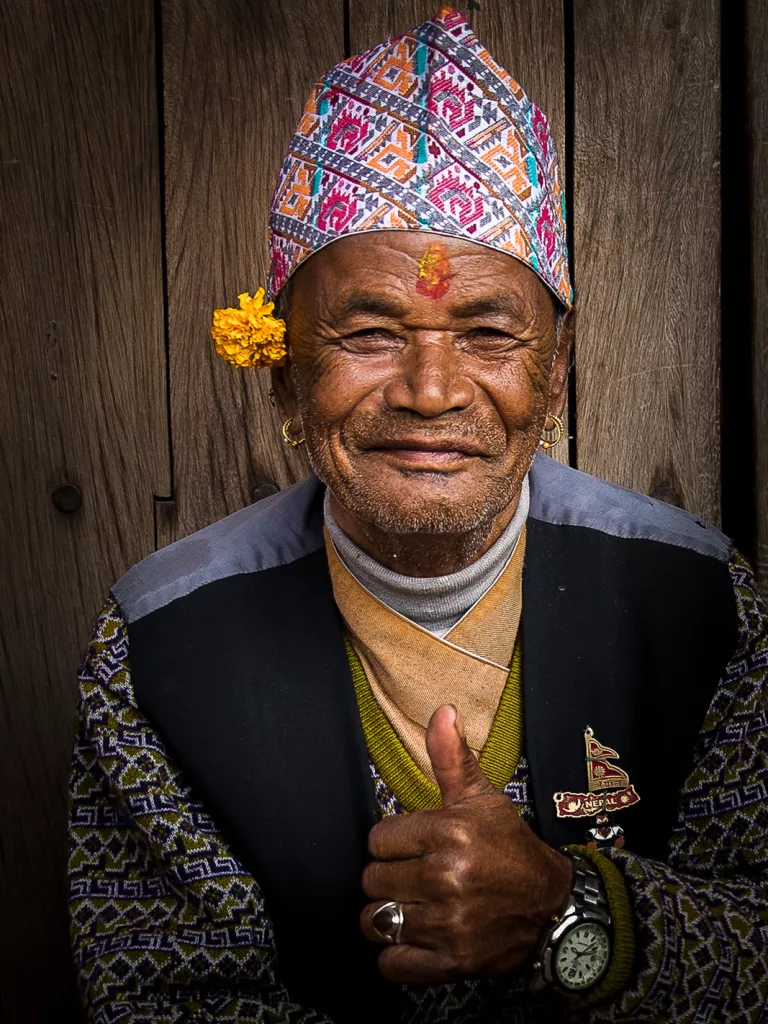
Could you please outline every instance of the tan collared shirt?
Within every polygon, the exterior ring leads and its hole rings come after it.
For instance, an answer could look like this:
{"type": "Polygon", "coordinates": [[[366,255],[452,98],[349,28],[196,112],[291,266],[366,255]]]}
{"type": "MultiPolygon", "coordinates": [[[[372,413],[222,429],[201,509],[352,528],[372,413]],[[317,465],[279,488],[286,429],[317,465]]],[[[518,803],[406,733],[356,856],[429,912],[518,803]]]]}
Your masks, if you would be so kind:
{"type": "Polygon", "coordinates": [[[434,709],[445,703],[453,703],[463,716],[469,745],[478,756],[486,740],[506,682],[521,614],[525,532],[523,528],[512,557],[490,589],[442,639],[389,608],[360,584],[338,556],[326,529],[325,542],[335,599],[350,635],[351,642],[366,672],[373,694],[415,763],[429,780],[435,781],[425,744],[426,729],[434,709]]]}

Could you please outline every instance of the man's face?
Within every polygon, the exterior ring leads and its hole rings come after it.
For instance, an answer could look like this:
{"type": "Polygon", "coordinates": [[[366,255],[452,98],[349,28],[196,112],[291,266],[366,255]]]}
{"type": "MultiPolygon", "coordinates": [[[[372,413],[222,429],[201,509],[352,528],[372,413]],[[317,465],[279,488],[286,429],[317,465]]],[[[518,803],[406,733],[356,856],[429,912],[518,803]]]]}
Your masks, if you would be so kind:
{"type": "Polygon", "coordinates": [[[288,337],[292,362],[275,377],[282,400],[300,419],[313,469],[339,502],[356,518],[391,533],[464,533],[491,522],[515,500],[537,447],[547,412],[562,410],[567,364],[566,344],[557,345],[555,303],[537,276],[516,259],[467,241],[414,231],[353,234],[314,254],[296,273],[292,283],[288,337]]]}

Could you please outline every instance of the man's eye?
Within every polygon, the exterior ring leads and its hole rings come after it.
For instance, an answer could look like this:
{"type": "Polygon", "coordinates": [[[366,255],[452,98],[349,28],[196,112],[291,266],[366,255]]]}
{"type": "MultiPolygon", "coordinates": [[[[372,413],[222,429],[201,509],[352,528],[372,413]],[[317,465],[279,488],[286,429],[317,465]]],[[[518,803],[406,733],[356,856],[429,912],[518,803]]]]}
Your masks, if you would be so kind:
{"type": "Polygon", "coordinates": [[[514,347],[520,343],[513,335],[498,329],[482,327],[469,332],[463,337],[466,347],[492,350],[503,350],[514,347]]]}
{"type": "Polygon", "coordinates": [[[386,330],[375,328],[355,332],[345,336],[341,340],[342,347],[350,351],[361,352],[375,350],[387,349],[397,345],[398,341],[394,335],[386,330]]]}

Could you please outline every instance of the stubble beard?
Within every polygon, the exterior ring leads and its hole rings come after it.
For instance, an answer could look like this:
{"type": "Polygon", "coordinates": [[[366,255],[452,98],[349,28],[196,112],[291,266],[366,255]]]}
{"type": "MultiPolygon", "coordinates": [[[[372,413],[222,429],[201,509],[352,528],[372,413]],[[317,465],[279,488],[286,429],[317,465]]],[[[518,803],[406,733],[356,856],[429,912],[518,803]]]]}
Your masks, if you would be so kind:
{"type": "Polygon", "coordinates": [[[369,544],[363,546],[380,562],[404,575],[423,577],[445,575],[459,571],[474,562],[486,548],[496,519],[514,501],[514,491],[507,487],[498,490],[491,496],[486,492],[483,503],[466,502],[458,506],[449,503],[417,502],[405,507],[382,499],[366,488],[347,487],[341,495],[333,489],[332,482],[325,481],[337,499],[354,517],[369,544]]]}

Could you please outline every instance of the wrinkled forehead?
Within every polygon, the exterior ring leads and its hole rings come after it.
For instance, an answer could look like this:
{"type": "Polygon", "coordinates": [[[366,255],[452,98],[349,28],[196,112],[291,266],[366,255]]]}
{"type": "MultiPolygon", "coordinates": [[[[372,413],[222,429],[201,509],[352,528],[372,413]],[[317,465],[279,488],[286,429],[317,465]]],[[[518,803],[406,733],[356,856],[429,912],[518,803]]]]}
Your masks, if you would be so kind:
{"type": "Polygon", "coordinates": [[[424,307],[439,307],[454,318],[511,317],[528,322],[539,317],[549,319],[561,306],[536,274],[522,262],[497,251],[470,241],[421,231],[377,231],[344,237],[311,256],[296,272],[283,298],[298,301],[307,315],[316,314],[340,321],[360,316],[405,319],[424,307]]]}

